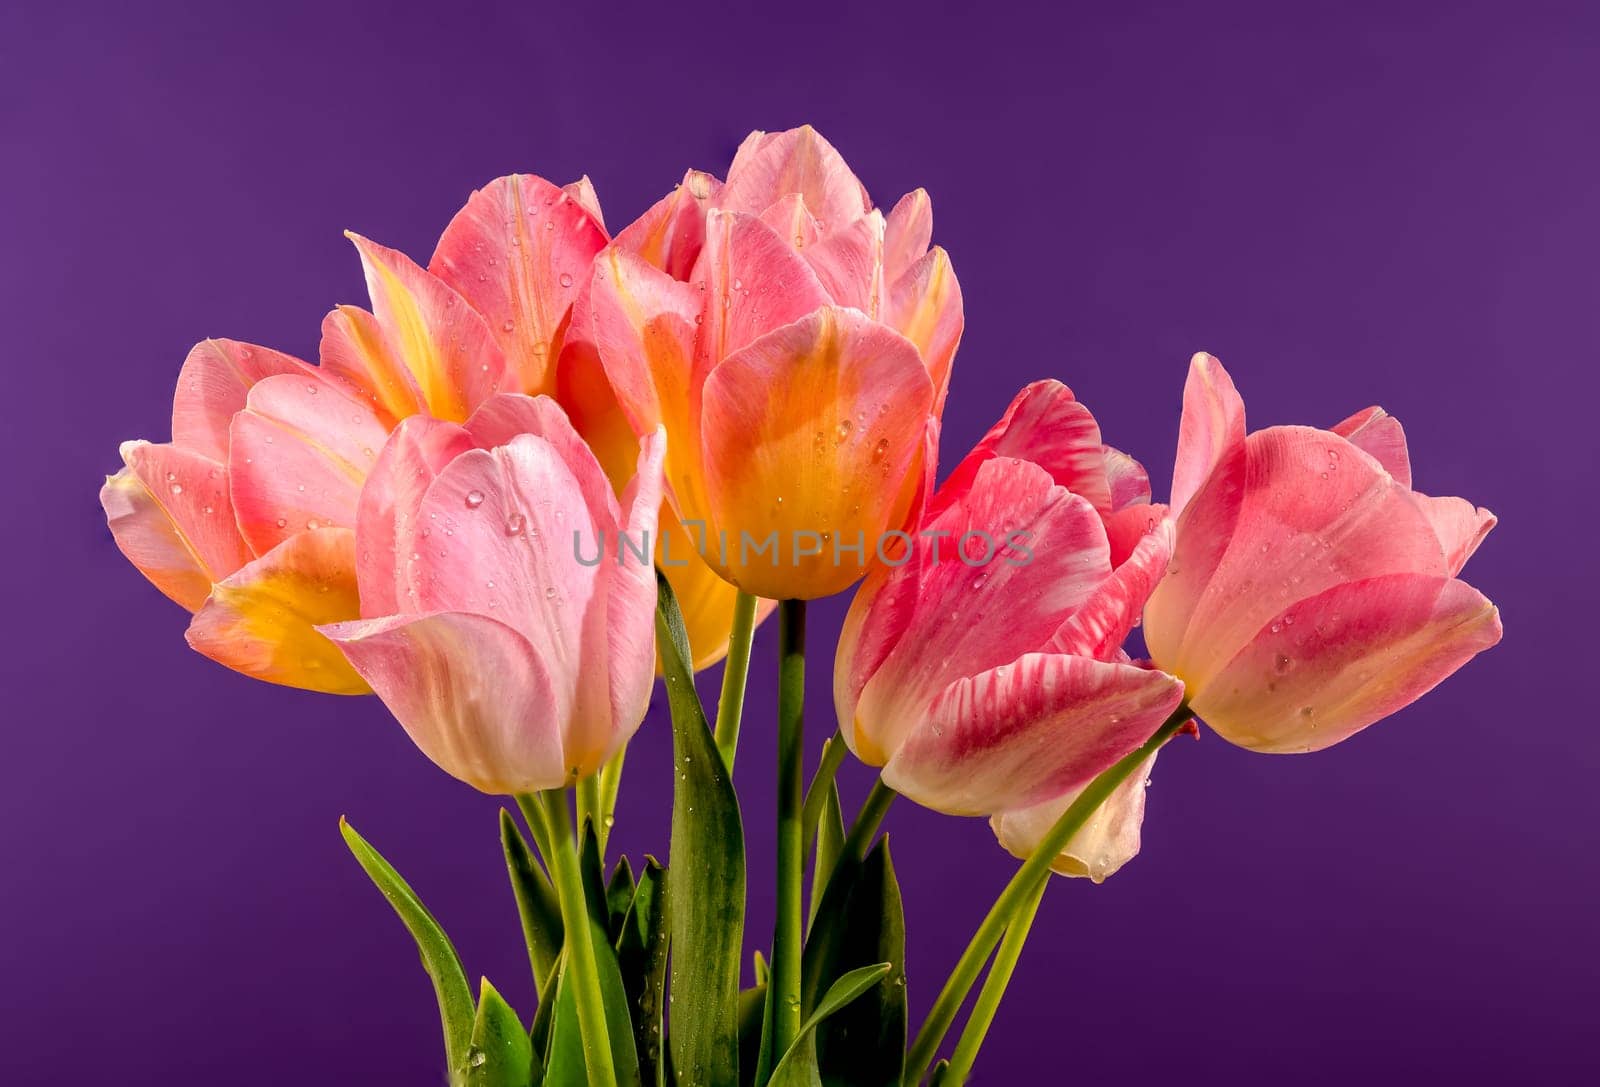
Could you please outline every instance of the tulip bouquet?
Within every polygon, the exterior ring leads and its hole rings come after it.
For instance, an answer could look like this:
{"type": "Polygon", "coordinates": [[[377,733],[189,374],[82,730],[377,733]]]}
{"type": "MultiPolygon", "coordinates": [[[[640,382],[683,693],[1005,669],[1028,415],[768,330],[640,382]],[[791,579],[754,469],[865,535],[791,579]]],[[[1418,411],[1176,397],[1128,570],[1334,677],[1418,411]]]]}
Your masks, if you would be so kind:
{"type": "Polygon", "coordinates": [[[372,307],[337,306],[323,322],[319,365],[227,339],[199,343],[180,370],[169,443],[129,442],[100,496],[117,546],[160,591],[193,613],[187,640],[204,655],[256,679],[337,694],[376,693],[428,759],[476,789],[513,798],[499,828],[539,1003],[530,1023],[485,980],[475,994],[444,930],[394,868],[346,823],[346,842],[415,938],[438,998],[451,1083],[491,1085],[955,1085],[967,1079],[1053,873],[1104,881],[1138,851],[1147,770],[1169,738],[1200,725],[1253,752],[1310,752],[1338,742],[1413,701],[1501,637],[1496,607],[1456,576],[1495,520],[1466,501],[1415,492],[1401,424],[1375,407],[1327,429],[1293,426],[1247,432],[1241,396],[1214,357],[1195,355],[1184,390],[1171,495],[1160,505],[1139,462],[1105,443],[1093,414],[1056,380],[1026,386],[985,437],[937,482],[939,424],[963,322],[961,291],[920,189],[881,213],[832,145],[803,128],[747,138],[722,180],[698,171],[614,236],[587,179],[562,187],[520,174],[490,182],[449,222],[427,266],[355,234],[372,307]],[[1020,865],[959,957],[915,1035],[908,1030],[902,905],[882,820],[896,796],[951,815],[983,816],[1020,865]],[[607,859],[624,756],[660,674],[672,708],[674,787],[668,866],[607,859]],[[741,801],[732,784],[754,628],[776,609],[780,632],[777,789],[741,801]],[[833,659],[836,727],[809,782],[803,773],[805,602],[859,583],[833,659]],[[777,830],[777,919],[767,950],[744,976],[744,817],[770,810],[777,830]],[[833,778],[847,752],[880,772],[860,811],[847,821],[833,778]],[[724,660],[720,701],[708,718],[692,677],[724,660]]]}

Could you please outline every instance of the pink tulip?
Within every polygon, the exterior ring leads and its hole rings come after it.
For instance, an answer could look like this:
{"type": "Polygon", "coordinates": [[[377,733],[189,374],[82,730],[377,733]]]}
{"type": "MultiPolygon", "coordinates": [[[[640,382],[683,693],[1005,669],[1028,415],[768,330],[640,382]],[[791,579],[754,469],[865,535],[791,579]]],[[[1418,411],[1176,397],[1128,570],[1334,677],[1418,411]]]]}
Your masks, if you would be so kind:
{"type": "MultiPolygon", "coordinates": [[[[1050,865],[1058,875],[1089,878],[1098,885],[1139,853],[1148,775],[1157,757],[1154,753],[1110,794],[1050,865]]],[[[992,815],[990,823],[1001,845],[1019,859],[1027,859],[1061,816],[1078,797],[1082,789],[1074,789],[1062,795],[1029,807],[992,815]]]]}
{"type": "Polygon", "coordinates": [[[486,402],[464,427],[419,415],[404,421],[384,448],[362,494],[356,536],[362,619],[320,627],[384,701],[420,749],[448,773],[486,792],[512,794],[561,787],[593,773],[629,739],[643,718],[654,676],[655,574],[651,558],[661,497],[665,436],[659,433],[643,441],[635,478],[620,506],[598,462],[552,399],[503,394],[486,402]]]}
{"type": "Polygon", "coordinates": [[[1146,608],[1145,636],[1154,661],[1186,682],[1189,703],[1212,728],[1237,745],[1268,752],[1312,751],[1332,745],[1414,701],[1502,636],[1498,611],[1485,597],[1455,576],[1495,523],[1494,515],[1458,498],[1433,498],[1413,490],[1406,438],[1397,420],[1372,407],[1327,430],[1280,426],[1246,435],[1243,403],[1221,363],[1204,353],[1193,358],[1186,388],[1173,492],[1178,538],[1170,569],[1146,608]]]}
{"type": "Polygon", "coordinates": [[[1174,677],[1130,663],[1121,646],[1168,560],[1171,536],[1162,508],[1149,505],[1149,484],[1137,463],[1103,445],[1092,415],[1057,381],[1029,385],[933,497],[914,543],[869,574],[848,612],[835,663],[835,702],[844,737],[857,757],[882,769],[884,783],[926,806],[954,814],[989,814],[1024,810],[1076,790],[1149,738],[1181,700],[1182,687],[1174,677]]]}
{"type": "Polygon", "coordinates": [[[544,392],[554,386],[552,361],[560,350],[573,297],[607,239],[586,181],[563,190],[541,179],[521,175],[500,178],[475,194],[446,230],[427,270],[395,251],[351,234],[365,270],[373,310],[339,306],[323,320],[319,367],[263,347],[212,339],[195,346],[182,367],[174,400],[171,443],[124,442],[122,470],[108,479],[100,497],[118,547],[158,589],[195,614],[187,634],[193,648],[231,668],[264,680],[334,693],[366,693],[369,687],[315,627],[359,616],[354,535],[360,489],[390,431],[416,413],[459,422],[503,391],[544,392]]]}
{"type": "Polygon", "coordinates": [[[706,558],[722,577],[755,596],[809,599],[837,592],[860,579],[880,533],[901,528],[914,513],[962,327],[960,291],[944,250],[929,247],[932,208],[921,190],[904,197],[887,216],[873,208],[865,190],[836,150],[808,126],[775,134],[753,133],[740,147],[724,184],[697,171],[634,224],[596,262],[587,321],[619,404],[637,434],[665,425],[672,436],[667,471],[669,493],[680,517],[698,525],[706,558]],[[752,555],[742,546],[746,537],[758,546],[771,536],[776,546],[752,555]],[[867,552],[836,551],[863,540],[867,552]]]}

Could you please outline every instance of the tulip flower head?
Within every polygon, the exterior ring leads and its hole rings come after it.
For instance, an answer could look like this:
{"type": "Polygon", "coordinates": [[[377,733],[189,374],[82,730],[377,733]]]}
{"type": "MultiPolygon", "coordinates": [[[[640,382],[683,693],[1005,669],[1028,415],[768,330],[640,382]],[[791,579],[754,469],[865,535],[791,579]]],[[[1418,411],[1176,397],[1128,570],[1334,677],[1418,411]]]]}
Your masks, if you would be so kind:
{"type": "Polygon", "coordinates": [[[402,420],[419,414],[460,423],[500,392],[548,392],[576,289],[607,240],[587,181],[562,189],[535,177],[516,175],[497,180],[475,194],[447,228],[428,268],[357,235],[351,235],[364,266],[372,310],[340,305],[323,320],[319,367],[273,350],[229,340],[206,340],[191,350],[178,377],[170,443],[124,442],[122,470],[108,479],[100,497],[118,547],[157,588],[194,614],[186,637],[200,653],[257,679],[334,693],[366,693],[369,687],[315,627],[360,616],[354,535],[361,488],[388,436],[402,420]]]}
{"type": "Polygon", "coordinates": [[[666,474],[672,502],[718,574],[748,592],[765,598],[812,598],[840,591],[861,577],[883,532],[903,527],[923,490],[962,319],[960,290],[943,249],[929,249],[931,209],[925,192],[910,193],[884,217],[836,150],[808,126],[776,134],[754,133],[741,145],[724,184],[698,171],[621,234],[596,262],[589,305],[595,344],[623,411],[639,435],[664,424],[673,437],[666,474]]]}
{"type": "Polygon", "coordinates": [[[666,436],[657,433],[642,444],[637,474],[621,505],[592,453],[551,398],[503,395],[487,403],[464,427],[423,416],[407,419],[387,444],[363,492],[356,537],[363,618],[320,628],[385,702],[420,749],[444,770],[486,792],[512,794],[561,787],[593,773],[633,735],[644,715],[654,674],[655,573],[651,561],[666,436]]]}
{"type": "Polygon", "coordinates": [[[1219,361],[1203,353],[1194,357],[1186,386],[1172,501],[1178,516],[1176,549],[1169,570],[1145,609],[1145,638],[1154,661],[1186,682],[1189,704],[1218,734],[1243,747],[1268,752],[1313,751],[1336,743],[1414,701],[1501,637],[1499,612],[1484,596],[1456,576],[1495,523],[1494,515],[1459,498],[1434,498],[1415,491],[1405,436],[1399,422],[1376,407],[1356,414],[1329,430],[1281,426],[1246,435],[1243,402],[1219,361]]]}
{"type": "Polygon", "coordinates": [[[1132,459],[1103,445],[1094,418],[1060,382],[1046,381],[1024,388],[1005,415],[939,489],[904,554],[870,573],[852,604],[842,631],[835,669],[835,702],[845,741],[861,760],[882,768],[883,782],[923,805],[953,814],[984,815],[1028,809],[1076,790],[1149,738],[1179,703],[1183,689],[1173,676],[1133,664],[1121,647],[1167,561],[1172,535],[1160,507],[1151,506],[1145,473],[1132,459]]]}

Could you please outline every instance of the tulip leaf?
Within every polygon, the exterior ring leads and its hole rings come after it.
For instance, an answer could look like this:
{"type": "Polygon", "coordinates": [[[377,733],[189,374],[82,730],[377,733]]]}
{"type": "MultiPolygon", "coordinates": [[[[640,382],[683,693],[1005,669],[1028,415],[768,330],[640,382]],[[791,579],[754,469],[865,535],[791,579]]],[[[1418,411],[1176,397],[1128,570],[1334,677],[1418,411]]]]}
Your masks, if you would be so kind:
{"type": "Polygon", "coordinates": [[[757,982],[752,988],[742,991],[739,997],[740,1087],[753,1087],[759,1066],[768,990],[768,979],[764,976],[758,976],[757,982]]]}
{"type": "Polygon", "coordinates": [[[717,747],[693,682],[690,652],[682,617],[668,581],[658,573],[657,639],[673,718],[674,790],[670,840],[670,863],[666,877],[671,971],[668,1033],[673,1067],[688,1082],[717,1085],[737,1084],[739,1051],[738,1010],[741,947],[744,925],[745,868],[744,839],[738,803],[725,760],[717,747]]]}
{"type": "Polygon", "coordinates": [[[509,876],[517,906],[531,968],[537,990],[542,993],[550,980],[560,951],[563,931],[558,897],[546,874],[532,854],[512,816],[502,808],[500,815],[501,838],[509,876]]]}
{"type": "Polygon", "coordinates": [[[531,1042],[518,1015],[493,987],[487,978],[482,978],[477,1014],[464,1067],[459,1071],[467,1087],[530,1087],[533,1078],[534,1058],[531,1042]]]}
{"type": "MultiPolygon", "coordinates": [[[[628,1002],[616,956],[601,926],[591,918],[590,929],[616,1078],[617,1087],[641,1087],[640,1075],[628,1002]]],[[[576,988],[563,970],[550,1029],[545,1087],[586,1087],[588,1081],[577,1006],[576,988]]]]}
{"type": "Polygon", "coordinates": [[[629,1006],[633,1011],[633,1033],[642,1083],[647,1087],[658,1087],[666,1081],[660,1052],[668,941],[667,915],[663,904],[665,871],[654,859],[647,857],[616,938],[616,951],[629,1006]]]}
{"type": "Polygon", "coordinates": [[[815,919],[824,891],[827,886],[838,857],[843,850],[845,842],[845,832],[841,805],[836,782],[829,780],[816,833],[813,875],[807,924],[808,932],[815,919]]]}
{"type": "Polygon", "coordinates": [[[620,936],[626,916],[632,905],[636,890],[635,878],[626,856],[621,856],[606,887],[607,921],[608,932],[614,944],[620,936]]]}
{"type": "Polygon", "coordinates": [[[475,1013],[471,991],[457,952],[437,921],[402,877],[344,818],[340,819],[340,831],[347,845],[361,866],[383,894],[416,941],[426,971],[433,982],[440,1010],[448,1067],[461,1068],[471,1043],[475,1013]]]}
{"type": "Polygon", "coordinates": [[[582,824],[580,838],[579,861],[586,902],[593,919],[603,927],[608,926],[609,910],[607,904],[607,892],[602,859],[599,850],[598,838],[593,824],[587,821],[582,824]]]}
{"type": "Polygon", "coordinates": [[[899,1084],[904,1070],[907,1014],[904,967],[905,941],[903,906],[886,838],[861,860],[845,852],[838,860],[821,901],[803,961],[803,997],[807,1008],[820,1007],[818,994],[866,964],[889,962],[892,966],[869,993],[823,1023],[816,1032],[817,1062],[822,1082],[829,1087],[892,1087],[899,1084]]]}
{"type": "Polygon", "coordinates": [[[892,963],[884,962],[849,971],[834,982],[802,1026],[799,1034],[774,1071],[768,1087],[816,1087],[823,1082],[815,1046],[815,1032],[823,1023],[867,992],[883,982],[894,970],[892,963]]]}
{"type": "Polygon", "coordinates": [[[543,1066],[549,1062],[551,1030],[565,955],[557,955],[550,976],[538,992],[539,1005],[530,1032],[530,1039],[535,1056],[541,1063],[539,1078],[543,1076],[543,1066]]]}

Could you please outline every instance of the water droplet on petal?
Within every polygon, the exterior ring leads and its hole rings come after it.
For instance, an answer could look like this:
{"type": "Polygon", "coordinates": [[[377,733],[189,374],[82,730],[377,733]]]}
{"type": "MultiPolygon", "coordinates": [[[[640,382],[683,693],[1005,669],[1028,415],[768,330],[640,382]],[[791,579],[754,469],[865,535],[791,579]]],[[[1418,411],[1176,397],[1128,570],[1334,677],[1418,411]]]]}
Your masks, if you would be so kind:
{"type": "Polygon", "coordinates": [[[468,492],[465,497],[465,504],[468,509],[475,509],[481,506],[485,499],[483,492],[475,489],[468,492]]]}
{"type": "Polygon", "coordinates": [[[560,285],[564,288],[570,288],[573,284],[573,277],[568,273],[562,273],[559,278],[560,285]]]}

